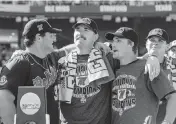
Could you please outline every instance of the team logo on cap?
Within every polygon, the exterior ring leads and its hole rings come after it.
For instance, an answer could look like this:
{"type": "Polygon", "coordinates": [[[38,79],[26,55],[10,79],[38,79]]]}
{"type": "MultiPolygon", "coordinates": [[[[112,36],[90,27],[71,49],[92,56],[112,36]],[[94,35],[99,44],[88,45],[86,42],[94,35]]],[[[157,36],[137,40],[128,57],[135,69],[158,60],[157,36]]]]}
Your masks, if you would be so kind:
{"type": "Polygon", "coordinates": [[[4,74],[0,79],[0,85],[3,85],[7,83],[7,78],[4,74]]]}
{"type": "Polygon", "coordinates": [[[124,32],[124,28],[121,28],[117,30],[117,33],[121,33],[120,34],[124,32]]]}
{"type": "Polygon", "coordinates": [[[82,19],[85,23],[90,24],[91,22],[92,21],[88,18],[84,18],[82,19]]]}
{"type": "Polygon", "coordinates": [[[37,25],[38,31],[39,31],[43,30],[43,24],[39,24],[41,25],[37,25]]]}
{"type": "Polygon", "coordinates": [[[160,29],[155,29],[150,33],[153,34],[158,34],[162,36],[163,35],[163,31],[160,29]]]}

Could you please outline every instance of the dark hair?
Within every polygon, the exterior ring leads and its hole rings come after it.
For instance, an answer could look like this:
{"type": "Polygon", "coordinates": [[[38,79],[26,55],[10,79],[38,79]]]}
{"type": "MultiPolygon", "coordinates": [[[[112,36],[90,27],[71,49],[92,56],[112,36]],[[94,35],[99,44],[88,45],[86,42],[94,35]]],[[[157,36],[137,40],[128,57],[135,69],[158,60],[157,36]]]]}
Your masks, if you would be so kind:
{"type": "MultiPolygon", "coordinates": [[[[24,39],[24,43],[25,47],[29,47],[33,45],[34,43],[36,34],[35,36],[33,35],[31,36],[26,36],[24,39]]],[[[39,33],[40,35],[40,36],[44,37],[45,36],[45,32],[39,33]]]]}
{"type": "Polygon", "coordinates": [[[133,42],[134,43],[134,47],[133,45],[132,49],[135,54],[138,53],[138,43],[136,43],[132,41],[128,39],[129,44],[131,44],[133,42]]]}

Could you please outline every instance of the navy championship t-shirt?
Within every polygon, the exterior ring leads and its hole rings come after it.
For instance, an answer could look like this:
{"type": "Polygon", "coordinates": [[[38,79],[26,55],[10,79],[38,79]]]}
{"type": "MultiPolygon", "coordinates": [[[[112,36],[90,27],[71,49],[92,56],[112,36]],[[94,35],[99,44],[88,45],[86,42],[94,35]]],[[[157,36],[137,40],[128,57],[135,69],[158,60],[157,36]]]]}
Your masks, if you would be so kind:
{"type": "MultiPolygon", "coordinates": [[[[17,98],[18,86],[45,86],[47,93],[47,109],[48,113],[50,116],[50,120],[51,124],[59,124],[59,120],[58,103],[56,94],[58,93],[54,92],[58,90],[54,89],[58,87],[54,84],[57,79],[57,69],[56,71],[57,65],[57,60],[65,55],[65,51],[61,51],[57,53],[53,53],[42,59],[32,54],[31,54],[24,51],[16,55],[7,62],[7,64],[3,67],[0,75],[1,81],[0,85],[0,89],[7,89],[13,93],[13,95],[17,98]]],[[[16,105],[17,100],[16,98],[14,104],[16,105]]]]}
{"type": "Polygon", "coordinates": [[[166,95],[171,93],[175,91],[168,79],[167,76],[162,69],[158,77],[157,77],[151,82],[146,74],[144,74],[145,67],[146,61],[144,60],[137,60],[125,66],[121,66],[119,70],[116,71],[116,78],[113,83],[112,86],[112,124],[142,124],[146,122],[147,120],[152,122],[151,123],[151,124],[155,124],[156,122],[156,117],[158,110],[159,104],[159,100],[163,99],[166,95]]]}
{"type": "MultiPolygon", "coordinates": [[[[87,78],[88,74],[88,70],[87,66],[88,58],[89,55],[78,55],[77,60],[78,60],[76,72],[77,73],[76,77],[80,79],[80,81],[77,85],[75,82],[74,88],[71,105],[63,102],[61,102],[61,109],[64,119],[61,121],[65,121],[69,123],[67,124],[110,124],[110,118],[111,120],[110,113],[110,87],[111,83],[108,83],[97,86],[93,85],[92,83],[88,84],[84,84],[84,83],[87,78]]],[[[112,59],[112,57],[108,58],[108,59],[111,65],[112,59]],[[109,60],[110,58],[111,60],[111,61],[109,60]]]]}

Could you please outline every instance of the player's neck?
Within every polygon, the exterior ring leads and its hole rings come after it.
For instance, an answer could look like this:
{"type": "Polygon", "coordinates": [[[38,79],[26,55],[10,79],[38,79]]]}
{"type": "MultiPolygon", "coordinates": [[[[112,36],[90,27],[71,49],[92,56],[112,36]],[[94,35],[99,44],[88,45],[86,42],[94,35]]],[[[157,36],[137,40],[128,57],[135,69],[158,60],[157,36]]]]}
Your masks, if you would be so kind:
{"type": "Polygon", "coordinates": [[[28,52],[31,53],[40,58],[45,58],[47,55],[44,51],[33,46],[32,46],[28,48],[26,48],[27,53],[28,52]]]}
{"type": "Polygon", "coordinates": [[[81,55],[86,54],[90,54],[92,48],[77,48],[78,50],[78,54],[81,55]]]}
{"type": "Polygon", "coordinates": [[[163,63],[164,59],[164,55],[159,55],[158,58],[160,63],[163,63]]]}
{"type": "Polygon", "coordinates": [[[138,55],[133,53],[129,53],[129,54],[124,57],[125,58],[120,59],[120,65],[126,65],[136,60],[137,60],[138,55]]]}

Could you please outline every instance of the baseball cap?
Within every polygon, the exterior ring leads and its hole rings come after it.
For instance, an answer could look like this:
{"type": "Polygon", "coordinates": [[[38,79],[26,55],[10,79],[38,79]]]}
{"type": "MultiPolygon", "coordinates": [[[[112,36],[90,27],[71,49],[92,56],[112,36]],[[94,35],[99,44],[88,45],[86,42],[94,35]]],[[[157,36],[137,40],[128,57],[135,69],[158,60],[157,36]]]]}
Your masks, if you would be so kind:
{"type": "Polygon", "coordinates": [[[161,39],[167,41],[165,42],[169,43],[169,37],[167,33],[164,29],[156,28],[151,30],[146,38],[147,39],[152,37],[153,36],[157,36],[161,38],[161,39]]]}
{"type": "Polygon", "coordinates": [[[82,24],[86,25],[87,26],[92,29],[95,33],[98,33],[98,27],[95,21],[89,18],[81,18],[81,19],[77,21],[78,22],[71,27],[74,29],[78,26],[82,24]]]}
{"type": "Polygon", "coordinates": [[[54,33],[59,33],[63,30],[59,29],[53,28],[51,26],[46,20],[42,19],[34,19],[30,21],[25,25],[23,33],[23,36],[29,37],[34,36],[38,33],[43,33],[47,32],[54,33]]]}
{"type": "Polygon", "coordinates": [[[176,46],[176,40],[172,41],[169,45],[169,48],[167,49],[170,49],[175,46],[176,46]]]}
{"type": "Polygon", "coordinates": [[[115,33],[109,32],[105,34],[105,38],[108,40],[112,41],[115,36],[119,37],[120,38],[124,38],[129,39],[135,43],[137,44],[139,41],[138,40],[138,36],[136,32],[131,28],[127,27],[122,27],[118,29],[115,33]]]}

